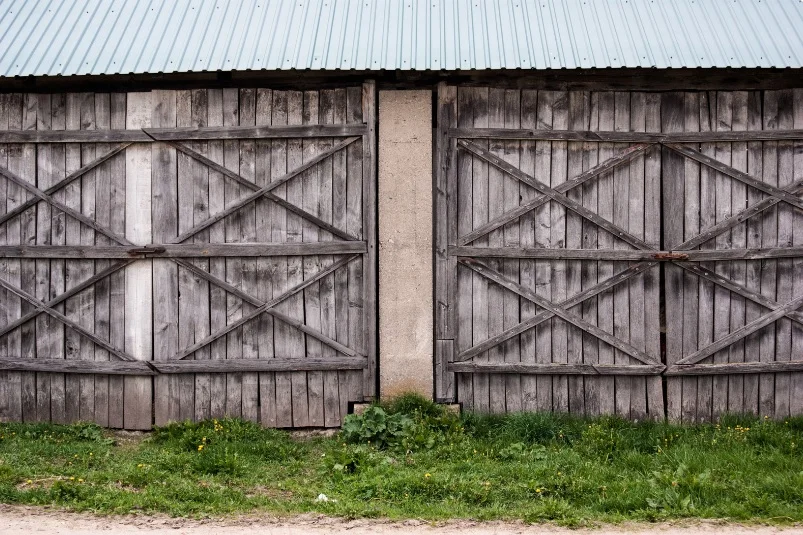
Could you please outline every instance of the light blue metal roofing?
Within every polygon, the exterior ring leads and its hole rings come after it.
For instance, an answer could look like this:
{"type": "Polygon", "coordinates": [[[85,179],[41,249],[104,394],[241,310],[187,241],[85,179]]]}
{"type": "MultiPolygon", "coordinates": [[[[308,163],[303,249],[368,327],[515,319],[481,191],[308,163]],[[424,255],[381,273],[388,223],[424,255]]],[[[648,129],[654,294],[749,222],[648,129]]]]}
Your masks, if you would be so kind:
{"type": "Polygon", "coordinates": [[[109,74],[268,70],[447,70],[651,67],[658,68],[703,67],[803,67],[803,0],[0,0],[0,76],[109,74]]]}

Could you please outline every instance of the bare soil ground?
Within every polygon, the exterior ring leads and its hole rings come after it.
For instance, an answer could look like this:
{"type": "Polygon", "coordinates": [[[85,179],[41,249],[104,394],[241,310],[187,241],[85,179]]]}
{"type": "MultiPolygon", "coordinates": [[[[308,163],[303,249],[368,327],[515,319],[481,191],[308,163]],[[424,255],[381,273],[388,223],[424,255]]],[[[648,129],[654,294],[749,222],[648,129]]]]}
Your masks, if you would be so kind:
{"type": "Polygon", "coordinates": [[[279,518],[264,516],[247,516],[208,520],[179,519],[162,516],[137,516],[105,517],[67,512],[48,508],[0,505],[0,534],[73,535],[168,535],[290,535],[339,533],[353,535],[450,535],[454,534],[481,535],[547,534],[554,535],[715,535],[803,535],[803,526],[777,527],[738,524],[714,521],[647,524],[625,524],[614,526],[601,526],[590,529],[571,529],[548,525],[525,525],[517,523],[456,521],[433,524],[414,520],[401,522],[377,520],[344,520],[311,515],[288,518],[279,518]]]}

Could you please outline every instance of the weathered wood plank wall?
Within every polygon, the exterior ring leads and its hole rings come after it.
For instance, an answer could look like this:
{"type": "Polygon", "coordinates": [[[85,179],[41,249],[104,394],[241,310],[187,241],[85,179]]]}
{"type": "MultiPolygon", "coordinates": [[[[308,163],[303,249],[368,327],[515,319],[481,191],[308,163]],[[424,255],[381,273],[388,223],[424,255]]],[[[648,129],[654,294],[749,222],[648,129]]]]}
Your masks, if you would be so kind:
{"type": "Polygon", "coordinates": [[[708,421],[726,412],[748,412],[780,418],[803,411],[800,371],[803,367],[801,332],[801,212],[803,90],[762,91],[665,92],[505,90],[485,87],[458,87],[442,84],[439,88],[438,120],[436,268],[436,398],[456,399],[471,409],[487,412],[542,410],[592,414],[615,414],[635,419],[664,417],[686,421],[708,421]]]}
{"type": "Polygon", "coordinates": [[[338,426],[350,403],[374,395],[375,337],[374,166],[374,85],[304,92],[263,89],[196,89],[107,94],[0,94],[0,375],[0,420],[91,421],[110,427],[143,428],[178,420],[236,416],[277,427],[338,426]]]}

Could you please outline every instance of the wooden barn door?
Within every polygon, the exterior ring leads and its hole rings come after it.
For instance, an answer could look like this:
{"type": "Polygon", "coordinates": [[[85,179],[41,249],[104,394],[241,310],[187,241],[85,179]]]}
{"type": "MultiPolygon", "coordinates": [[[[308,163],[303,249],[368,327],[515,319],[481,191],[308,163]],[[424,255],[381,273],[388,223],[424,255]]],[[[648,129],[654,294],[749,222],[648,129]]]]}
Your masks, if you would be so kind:
{"type": "Polygon", "coordinates": [[[803,414],[803,209],[803,90],[673,93],[664,95],[663,131],[696,136],[693,142],[663,144],[664,178],[665,247],[674,250],[678,258],[666,266],[667,376],[667,401],[669,418],[686,422],[711,421],[724,413],[750,413],[777,419],[803,414]]]}
{"type": "Polygon", "coordinates": [[[111,427],[144,428],[178,420],[235,416],[278,427],[339,426],[350,403],[375,395],[375,282],[374,85],[360,87],[301,92],[260,89],[206,89],[118,94],[0,95],[0,171],[1,185],[0,228],[0,417],[5,420],[94,421],[111,427]]]}
{"type": "Polygon", "coordinates": [[[436,311],[439,397],[455,396],[464,406],[483,412],[558,411],[585,414],[618,414],[628,418],[663,417],[658,294],[659,290],[658,252],[660,236],[660,153],[649,143],[605,141],[589,131],[647,131],[660,127],[660,101],[648,94],[568,92],[441,86],[439,90],[439,159],[436,311]]]}

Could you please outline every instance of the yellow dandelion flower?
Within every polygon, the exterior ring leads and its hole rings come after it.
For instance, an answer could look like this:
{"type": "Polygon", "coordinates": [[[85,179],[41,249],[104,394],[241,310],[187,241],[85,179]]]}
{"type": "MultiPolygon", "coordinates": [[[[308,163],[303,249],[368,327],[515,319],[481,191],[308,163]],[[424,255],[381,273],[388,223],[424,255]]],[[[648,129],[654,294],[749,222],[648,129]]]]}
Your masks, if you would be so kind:
{"type": "Polygon", "coordinates": [[[32,484],[32,480],[28,479],[27,482],[27,484],[32,484]]]}
{"type": "Polygon", "coordinates": [[[429,473],[425,473],[424,477],[426,478],[430,478],[431,476],[431,474],[429,473]]]}
{"type": "Polygon", "coordinates": [[[84,479],[80,478],[79,477],[78,482],[84,482],[84,479]]]}

